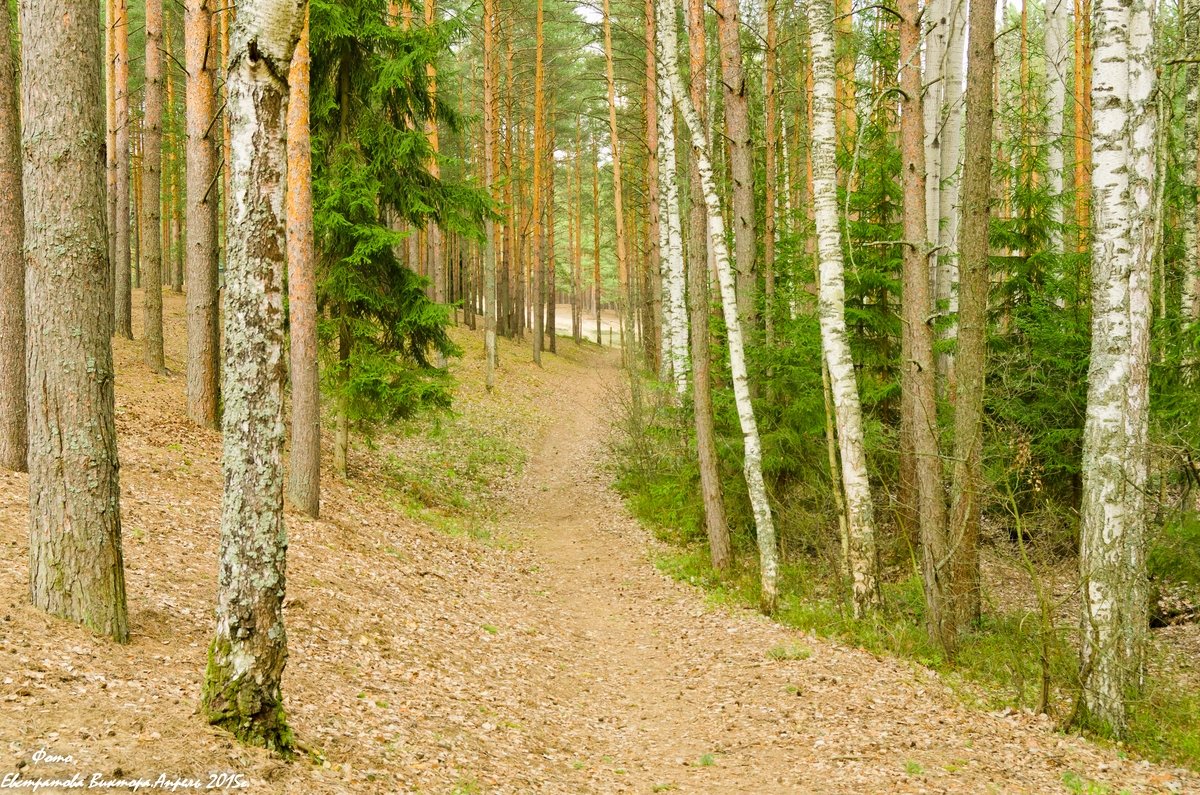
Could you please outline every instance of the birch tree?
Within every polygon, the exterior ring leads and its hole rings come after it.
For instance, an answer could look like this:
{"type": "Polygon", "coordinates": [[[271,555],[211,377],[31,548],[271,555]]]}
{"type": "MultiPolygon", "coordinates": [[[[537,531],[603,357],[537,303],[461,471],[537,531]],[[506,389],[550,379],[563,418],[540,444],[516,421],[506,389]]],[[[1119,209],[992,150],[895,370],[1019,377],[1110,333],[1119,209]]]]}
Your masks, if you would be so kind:
{"type": "Polygon", "coordinates": [[[658,180],[660,196],[659,204],[664,216],[659,226],[660,250],[663,264],[664,318],[664,337],[667,341],[670,370],[676,392],[681,398],[687,393],[688,379],[688,320],[685,296],[685,271],[677,171],[674,109],[669,96],[669,77],[663,71],[662,57],[656,59],[658,73],[657,80],[659,95],[657,104],[658,122],[658,160],[665,175],[658,180]]]}
{"type": "MultiPolygon", "coordinates": [[[[726,323],[733,391],[743,438],[744,473],[755,523],[760,562],[760,608],[766,614],[774,613],[778,599],[778,556],[772,512],[768,501],[762,470],[762,450],[756,419],[751,401],[741,324],[738,310],[736,284],[725,239],[725,230],[704,128],[696,114],[681,78],[677,62],[676,8],[673,0],[656,0],[657,25],[659,32],[659,54],[671,99],[682,115],[690,133],[707,209],[709,242],[715,260],[723,314],[726,323]]],[[[661,178],[670,179],[675,176],[664,171],[661,178]]]]}
{"type": "Polygon", "coordinates": [[[847,520],[845,547],[855,615],[860,616],[878,604],[878,589],[874,508],[867,471],[859,393],[846,331],[844,266],[837,206],[835,75],[833,32],[833,8],[830,0],[811,0],[808,7],[813,77],[813,125],[811,135],[813,166],[813,200],[819,256],[819,309],[822,345],[835,410],[847,520]]]}
{"type": "Polygon", "coordinates": [[[1061,253],[1063,249],[1061,225],[1063,220],[1063,207],[1062,203],[1064,156],[1063,126],[1065,109],[1066,86],[1069,78],[1069,50],[1070,0],[1046,0],[1044,8],[1045,14],[1045,56],[1047,87],[1047,139],[1048,147],[1046,172],[1049,192],[1052,198],[1051,206],[1050,247],[1053,252],[1061,253]]]}
{"type": "Polygon", "coordinates": [[[225,294],[225,376],[223,430],[223,488],[215,638],[210,646],[202,699],[207,720],[229,730],[242,742],[288,753],[293,742],[284,714],[280,682],[287,654],[283,614],[287,542],[282,510],[283,382],[283,288],[285,233],[287,74],[303,26],[305,3],[300,0],[244,0],[232,29],[227,87],[231,150],[227,245],[228,261],[225,294]]]}
{"type": "Polygon", "coordinates": [[[75,621],[123,643],[129,639],[122,551],[111,342],[113,323],[108,297],[113,288],[107,256],[104,162],[97,149],[105,134],[104,90],[101,69],[101,7],[90,0],[25,0],[20,4],[22,128],[26,287],[30,569],[30,594],[35,608],[75,621]]]}
{"type": "Polygon", "coordinates": [[[1092,266],[1092,343],[1083,444],[1083,491],[1081,504],[1080,561],[1083,588],[1082,669],[1082,706],[1089,718],[1123,734],[1128,723],[1127,699],[1139,689],[1143,674],[1142,654],[1148,623],[1145,547],[1149,360],[1150,278],[1155,246],[1154,197],[1155,80],[1153,11],[1146,1],[1096,0],[1093,17],[1095,71],[1092,92],[1092,198],[1095,221],[1092,266]]]}
{"type": "Polygon", "coordinates": [[[0,6],[0,195],[6,198],[0,206],[0,466],[13,471],[27,472],[25,305],[25,265],[23,253],[24,223],[23,215],[19,103],[16,65],[13,50],[13,29],[8,2],[0,6]]]}
{"type": "MultiPolygon", "coordinates": [[[[1181,309],[1185,325],[1190,325],[1200,318],[1200,236],[1198,232],[1200,203],[1194,198],[1185,204],[1181,219],[1183,244],[1181,309]]],[[[1200,175],[1197,158],[1200,154],[1200,66],[1193,60],[1183,66],[1186,86],[1182,146],[1179,154],[1183,169],[1182,182],[1190,191],[1187,195],[1194,197],[1200,175]]],[[[1181,10],[1185,58],[1195,59],[1200,56],[1200,3],[1195,0],[1183,0],[1181,10]]]]}

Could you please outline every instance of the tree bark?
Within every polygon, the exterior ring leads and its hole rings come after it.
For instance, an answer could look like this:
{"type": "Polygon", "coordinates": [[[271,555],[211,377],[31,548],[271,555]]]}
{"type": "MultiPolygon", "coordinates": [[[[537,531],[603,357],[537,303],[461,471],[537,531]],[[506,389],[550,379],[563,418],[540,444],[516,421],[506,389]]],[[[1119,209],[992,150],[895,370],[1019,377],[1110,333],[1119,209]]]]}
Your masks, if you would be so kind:
{"type": "Polygon", "coordinates": [[[766,34],[765,40],[764,87],[764,125],[765,163],[763,252],[765,340],[768,347],[774,347],[775,330],[774,325],[776,216],[778,167],[777,162],[779,116],[776,92],[777,74],[777,37],[775,0],[766,0],[764,9],[766,34]]]}
{"type": "MultiPolygon", "coordinates": [[[[687,273],[688,307],[690,322],[690,349],[692,372],[692,403],[701,491],[711,561],[717,571],[727,571],[731,564],[732,554],[719,470],[719,460],[716,448],[712,399],[710,333],[710,315],[711,308],[708,251],[708,219],[698,167],[698,159],[693,150],[689,167],[690,200],[687,273]]],[[[707,128],[707,93],[705,8],[703,0],[688,0],[687,15],[689,47],[690,97],[700,124],[707,128]]]]}
{"type": "MultiPolygon", "coordinates": [[[[1200,172],[1197,159],[1200,155],[1200,67],[1195,63],[1188,63],[1184,68],[1186,88],[1183,128],[1182,151],[1178,154],[1183,166],[1181,180],[1188,191],[1181,220],[1183,239],[1181,310],[1185,327],[1194,323],[1200,318],[1200,236],[1197,232],[1200,210],[1200,204],[1197,200],[1198,179],[1200,172]]],[[[1200,3],[1195,0],[1184,0],[1182,12],[1184,52],[1194,59],[1200,51],[1200,3]]]]}
{"type": "Polygon", "coordinates": [[[0,467],[19,472],[28,471],[28,448],[26,404],[26,345],[24,231],[18,78],[13,50],[13,27],[8,4],[4,2],[0,8],[0,195],[5,199],[0,205],[0,467]]]}
{"type": "Polygon", "coordinates": [[[814,82],[814,105],[812,139],[814,182],[813,202],[819,253],[819,311],[823,351],[835,413],[847,521],[845,550],[855,616],[860,617],[879,603],[874,507],[868,478],[858,386],[846,331],[844,266],[837,203],[835,72],[833,29],[833,8],[831,0],[810,0],[809,24],[814,82]]]}
{"type": "Polygon", "coordinates": [[[1074,175],[1076,242],[1076,253],[1085,253],[1089,250],[1090,226],[1090,197],[1089,176],[1091,165],[1092,104],[1092,87],[1093,55],[1091,46],[1092,6],[1093,0],[1074,0],[1075,6],[1074,47],[1074,138],[1075,142],[1074,175]]]}
{"type": "Polygon", "coordinates": [[[657,73],[656,44],[656,28],[654,16],[653,0],[646,0],[644,7],[646,58],[645,81],[645,113],[647,158],[646,167],[647,235],[648,253],[646,265],[651,284],[648,297],[650,313],[654,319],[650,329],[659,331],[655,339],[647,339],[646,352],[650,371],[658,373],[660,381],[666,382],[671,376],[671,306],[664,298],[666,263],[663,250],[661,216],[660,152],[659,129],[661,113],[657,73]]]}
{"type": "Polygon", "coordinates": [[[686,300],[686,283],[678,187],[674,108],[670,100],[669,76],[664,73],[661,56],[655,59],[658,71],[657,89],[661,95],[657,103],[658,123],[658,159],[662,167],[662,175],[658,181],[660,204],[665,216],[659,230],[659,246],[662,256],[662,285],[664,289],[663,310],[669,369],[677,395],[681,401],[686,396],[688,385],[688,318],[686,300]]]}
{"type": "Polygon", "coordinates": [[[955,405],[954,461],[951,495],[949,611],[954,615],[954,626],[962,628],[977,622],[981,614],[979,555],[981,512],[984,391],[986,365],[993,114],[995,4],[983,2],[971,6],[966,103],[966,144],[963,177],[963,200],[959,265],[958,353],[956,366],[957,396],[955,405]]]}
{"type": "MultiPolygon", "coordinates": [[[[494,33],[496,18],[494,0],[484,0],[483,15],[484,41],[484,83],[483,87],[484,117],[483,145],[484,149],[484,185],[490,196],[493,192],[494,172],[494,139],[496,110],[495,106],[494,33]]],[[[495,239],[494,221],[490,217],[485,220],[484,283],[485,325],[486,389],[490,392],[495,386],[497,305],[495,239]]]]}
{"type": "Polygon", "coordinates": [[[129,21],[128,0],[116,0],[116,18],[114,23],[115,75],[116,219],[114,250],[114,303],[115,333],[132,340],[131,265],[131,163],[129,73],[129,21]]]}
{"type": "Polygon", "coordinates": [[[225,303],[225,400],[223,422],[223,490],[215,638],[210,646],[203,690],[203,711],[211,723],[224,727],[245,743],[289,754],[294,742],[284,714],[280,682],[288,651],[282,609],[285,590],[287,539],[283,521],[283,278],[286,265],[285,214],[288,69],[303,26],[305,3],[299,0],[245,0],[232,30],[227,88],[231,148],[225,303]]]}
{"type": "Polygon", "coordinates": [[[629,272],[628,267],[623,192],[621,153],[618,128],[610,0],[603,0],[602,12],[608,100],[608,110],[613,182],[613,199],[616,255],[619,287],[618,300],[623,329],[631,324],[627,322],[632,316],[632,308],[629,304],[628,297],[629,272]]]}
{"type": "Polygon", "coordinates": [[[533,309],[533,338],[532,342],[533,362],[540,366],[544,339],[544,317],[545,295],[544,289],[545,249],[542,213],[543,165],[544,158],[543,149],[545,138],[544,65],[543,57],[544,45],[544,0],[536,0],[534,107],[534,131],[532,161],[531,214],[534,254],[532,265],[534,285],[534,296],[530,303],[533,309]]]}
{"type": "Polygon", "coordinates": [[[704,128],[693,107],[680,76],[677,61],[677,35],[675,27],[675,5],[673,0],[656,0],[657,19],[660,39],[659,54],[675,105],[681,112],[691,135],[708,213],[709,244],[715,256],[724,317],[726,322],[730,364],[735,402],[743,435],[744,471],[755,524],[760,557],[760,609],[767,614],[774,613],[778,599],[778,555],[772,514],[763,477],[761,443],[751,400],[734,276],[725,241],[725,231],[704,128]]]}
{"type": "Polygon", "coordinates": [[[309,27],[307,17],[290,66],[287,130],[287,223],[289,342],[291,389],[291,441],[288,498],[292,505],[310,517],[318,517],[320,502],[320,464],[321,440],[315,261],[311,175],[312,171],[309,120],[310,74],[309,27]]]}
{"type": "MultiPolygon", "coordinates": [[[[446,286],[444,260],[444,247],[442,230],[436,221],[431,221],[426,228],[426,237],[429,277],[432,283],[432,299],[439,304],[446,303],[446,286]]],[[[429,172],[436,179],[440,179],[439,144],[438,125],[435,118],[431,117],[425,121],[425,132],[433,154],[429,164],[429,172]]],[[[437,9],[436,0],[424,0],[424,21],[427,28],[437,24],[437,9]]],[[[426,64],[426,72],[431,96],[436,98],[437,90],[437,69],[432,61],[426,64]]],[[[440,360],[445,358],[438,354],[440,360]]]]}
{"type": "Polygon", "coordinates": [[[593,305],[595,316],[597,346],[602,345],[602,295],[600,238],[599,164],[597,140],[593,136],[592,145],[593,179],[593,252],[594,257],[593,266],[593,305]]]}
{"type": "Polygon", "coordinates": [[[1083,587],[1082,706],[1090,719],[1107,725],[1120,736],[1128,728],[1127,700],[1139,690],[1143,675],[1142,653],[1149,621],[1145,561],[1145,487],[1147,473],[1150,283],[1155,241],[1154,197],[1155,81],[1153,13],[1146,1],[1097,0],[1093,17],[1097,77],[1092,88],[1093,201],[1096,221],[1092,265],[1092,342],[1087,409],[1084,432],[1080,562],[1083,587]]]}
{"type": "Polygon", "coordinates": [[[26,282],[30,572],[30,594],[35,607],[81,624],[123,643],[129,638],[122,556],[111,342],[113,321],[107,297],[114,288],[107,260],[104,154],[98,143],[104,139],[100,6],[88,0],[26,0],[20,5],[24,212],[26,282]]]}
{"type": "Polygon", "coordinates": [[[1047,130],[1048,148],[1046,173],[1049,192],[1052,198],[1050,209],[1051,226],[1050,235],[1050,247],[1053,252],[1062,253],[1063,247],[1062,236],[1063,206],[1062,202],[1064,151],[1063,126],[1068,75],[1068,33],[1070,22],[1070,0],[1045,0],[1045,58],[1047,81],[1047,130]]]}
{"type": "Polygon", "coordinates": [[[903,423],[915,461],[918,523],[922,555],[927,627],[931,638],[947,651],[953,651],[956,632],[945,606],[946,572],[944,564],[948,550],[945,536],[946,510],[939,455],[929,260],[930,247],[927,235],[920,55],[919,10],[917,0],[900,0],[897,9],[900,19],[899,82],[901,93],[901,142],[904,239],[902,261],[903,318],[908,344],[901,377],[903,423]]]}
{"type": "Polygon", "coordinates": [[[187,352],[187,412],[190,419],[203,427],[217,427],[219,408],[219,342],[217,218],[218,195],[215,91],[216,49],[213,33],[213,9],[217,0],[187,0],[185,15],[185,37],[187,156],[186,160],[187,202],[186,276],[187,352]]]}
{"type": "Polygon", "coordinates": [[[146,0],[146,33],[143,129],[142,186],[142,220],[139,247],[143,293],[143,309],[144,359],[146,366],[155,372],[164,372],[162,309],[162,257],[161,217],[162,171],[163,68],[161,51],[163,19],[162,0],[146,0]]]}
{"type": "Polygon", "coordinates": [[[737,307],[744,335],[753,331],[756,320],[756,239],[754,193],[754,170],[749,108],[740,41],[740,25],[737,0],[717,0],[716,7],[724,105],[723,109],[732,180],[731,210],[734,241],[734,265],[736,273],[737,307]]]}

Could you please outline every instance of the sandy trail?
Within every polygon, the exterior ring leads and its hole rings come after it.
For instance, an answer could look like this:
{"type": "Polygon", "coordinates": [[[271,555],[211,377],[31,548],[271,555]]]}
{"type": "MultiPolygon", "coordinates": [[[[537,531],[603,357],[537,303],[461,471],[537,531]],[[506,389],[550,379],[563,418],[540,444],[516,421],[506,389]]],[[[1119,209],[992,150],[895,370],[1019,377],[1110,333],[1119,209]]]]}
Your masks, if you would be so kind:
{"type": "Polygon", "coordinates": [[[1049,723],[1026,715],[992,715],[963,708],[936,676],[917,666],[842,647],[780,627],[751,612],[708,609],[696,589],[671,581],[653,569],[648,554],[655,546],[608,486],[602,465],[611,391],[620,383],[613,355],[558,383],[553,397],[542,404],[552,413],[551,427],[530,462],[505,524],[528,543],[538,563],[534,575],[556,606],[544,631],[570,640],[568,669],[543,686],[573,722],[564,728],[575,745],[576,766],[590,791],[753,793],[816,792],[1062,792],[1064,773],[1138,791],[1199,791],[1200,782],[1163,769],[1118,759],[1116,752],[1055,734],[1049,723]],[[812,650],[807,660],[769,659],[768,650],[785,643],[812,650]]]}

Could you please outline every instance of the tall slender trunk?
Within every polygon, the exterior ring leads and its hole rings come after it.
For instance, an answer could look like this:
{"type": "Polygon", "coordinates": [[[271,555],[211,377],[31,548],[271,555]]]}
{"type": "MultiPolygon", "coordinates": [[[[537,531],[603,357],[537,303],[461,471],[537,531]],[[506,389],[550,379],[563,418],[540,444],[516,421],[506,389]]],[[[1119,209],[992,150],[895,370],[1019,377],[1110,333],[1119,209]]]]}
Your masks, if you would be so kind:
{"type": "Polygon", "coordinates": [[[545,247],[542,221],[543,155],[545,121],[544,80],[544,0],[536,0],[536,24],[535,35],[536,43],[534,93],[534,131],[532,161],[531,214],[534,254],[532,265],[534,286],[534,295],[530,303],[533,310],[533,361],[540,366],[544,339],[544,312],[545,296],[544,289],[545,247]]]}
{"type": "Polygon", "coordinates": [[[1069,77],[1068,70],[1070,10],[1071,0],[1045,0],[1045,66],[1047,78],[1047,139],[1048,147],[1046,172],[1049,192],[1052,198],[1050,210],[1051,225],[1050,236],[1050,249],[1061,254],[1063,248],[1062,237],[1063,206],[1062,202],[1064,151],[1063,127],[1065,107],[1066,88],[1069,77]]]}
{"type": "Polygon", "coordinates": [[[213,11],[217,0],[186,0],[185,37],[187,154],[186,160],[187,202],[186,276],[187,352],[187,412],[190,419],[203,427],[216,428],[219,414],[219,310],[217,229],[218,190],[215,93],[216,43],[213,33],[213,11]]]}
{"type": "Polygon", "coordinates": [[[597,346],[602,344],[602,294],[600,240],[600,214],[598,145],[596,139],[593,135],[592,144],[593,182],[593,280],[593,304],[595,316],[597,346]]]}
{"type": "Polygon", "coordinates": [[[143,130],[142,185],[142,220],[139,247],[143,293],[144,362],[154,372],[164,372],[162,312],[162,242],[161,235],[163,72],[161,49],[163,17],[161,0],[146,0],[146,34],[143,130]]]}
{"type": "Polygon", "coordinates": [[[646,346],[647,362],[651,370],[658,373],[660,380],[665,381],[670,377],[671,359],[670,350],[671,306],[663,298],[665,261],[662,246],[661,206],[659,172],[660,165],[659,118],[661,114],[655,47],[656,32],[652,0],[645,0],[644,7],[646,58],[645,79],[645,113],[647,160],[646,166],[647,236],[648,252],[646,266],[650,278],[649,301],[649,313],[652,317],[651,334],[647,335],[646,346]]]}
{"type": "MultiPolygon", "coordinates": [[[[1186,91],[1183,128],[1182,150],[1179,154],[1184,169],[1180,179],[1188,189],[1189,201],[1185,202],[1181,220],[1184,250],[1181,264],[1182,294],[1181,312],[1184,322],[1187,326],[1200,319],[1200,236],[1197,232],[1200,203],[1196,199],[1199,178],[1198,159],[1200,155],[1200,67],[1195,63],[1188,63],[1184,68],[1186,91]]],[[[1194,58],[1200,53],[1200,3],[1195,0],[1182,0],[1184,51],[1194,58]]]]}
{"type": "Polygon", "coordinates": [[[1083,587],[1082,706],[1089,717],[1124,735],[1128,722],[1127,700],[1139,691],[1144,673],[1143,652],[1148,622],[1145,552],[1149,358],[1150,280],[1155,241],[1154,197],[1155,77],[1153,11],[1146,1],[1097,0],[1093,20],[1097,78],[1092,89],[1094,161],[1091,187],[1096,219],[1092,276],[1092,344],[1084,437],[1080,564],[1083,587]]]}
{"type": "Polygon", "coordinates": [[[286,238],[288,258],[289,355],[291,390],[291,436],[288,499],[297,509],[314,518],[320,514],[320,459],[321,443],[315,259],[311,176],[312,172],[309,124],[310,80],[309,26],[307,16],[291,62],[288,80],[290,87],[287,124],[287,219],[286,238]]]}
{"type": "Polygon", "coordinates": [[[551,353],[557,353],[556,314],[556,284],[555,201],[555,180],[556,162],[554,156],[555,149],[554,120],[547,122],[548,131],[546,151],[547,162],[546,171],[546,242],[547,254],[545,262],[545,283],[544,300],[546,311],[545,329],[548,337],[548,348],[551,353]]]}
{"type": "Polygon", "coordinates": [[[170,239],[173,244],[165,249],[164,254],[170,274],[170,286],[173,292],[182,293],[184,281],[184,248],[182,215],[184,154],[184,124],[181,120],[176,100],[174,69],[178,62],[171,34],[170,13],[164,17],[164,39],[165,53],[166,107],[169,121],[170,139],[169,171],[170,177],[170,188],[164,216],[164,229],[169,225],[169,236],[164,233],[164,239],[170,239]]]}
{"type": "Polygon", "coordinates": [[[30,593],[34,607],[84,625],[123,643],[129,639],[122,552],[111,343],[113,321],[107,297],[113,288],[105,246],[106,202],[104,164],[96,145],[104,136],[100,6],[90,0],[26,0],[20,4],[24,237],[27,338],[30,593]]]}
{"type": "Polygon", "coordinates": [[[742,59],[738,0],[717,0],[716,7],[724,105],[723,109],[732,181],[731,207],[737,294],[737,311],[742,323],[743,334],[750,334],[756,322],[756,239],[754,195],[754,170],[748,95],[742,59]]]}
{"type": "MultiPolygon", "coordinates": [[[[690,322],[690,351],[692,371],[692,403],[701,491],[711,561],[715,569],[725,572],[731,564],[732,554],[719,470],[719,460],[716,448],[712,398],[710,337],[710,314],[711,310],[708,250],[708,218],[696,155],[693,150],[689,169],[690,199],[687,273],[688,307],[690,322]]],[[[700,125],[707,127],[707,96],[705,6],[703,0],[689,0],[686,11],[689,43],[689,94],[700,125]]]]}
{"type": "Polygon", "coordinates": [[[954,625],[961,628],[977,622],[981,613],[980,577],[978,552],[981,516],[983,421],[989,279],[989,235],[991,192],[995,4],[975,3],[970,12],[970,48],[967,74],[966,115],[966,143],[963,173],[963,201],[960,250],[958,354],[956,366],[957,390],[954,417],[954,460],[951,496],[949,609],[954,615],[954,625]]]}
{"type": "Polygon", "coordinates": [[[13,28],[8,4],[4,2],[0,8],[0,196],[6,197],[0,207],[0,467],[19,472],[28,471],[28,445],[26,406],[26,344],[24,234],[19,102],[16,63],[13,50],[13,28]]]}
{"type": "Polygon", "coordinates": [[[677,170],[674,109],[670,96],[669,76],[664,72],[660,56],[657,60],[659,100],[657,104],[659,134],[658,139],[658,156],[663,172],[659,183],[660,203],[665,216],[659,231],[659,241],[663,262],[664,316],[667,325],[664,336],[668,341],[669,370],[673,379],[677,396],[682,400],[688,391],[688,318],[686,300],[686,277],[681,224],[677,170]]]}
{"type": "Polygon", "coordinates": [[[945,604],[947,579],[944,563],[948,549],[945,536],[946,509],[939,454],[929,261],[930,246],[927,237],[920,55],[919,9],[917,0],[900,0],[897,9],[900,19],[899,84],[901,91],[901,147],[903,190],[903,322],[908,343],[901,378],[904,430],[911,434],[909,446],[915,459],[918,522],[921,547],[927,625],[931,638],[946,650],[953,650],[956,632],[945,604]]]}
{"type": "Polygon", "coordinates": [[[575,189],[574,193],[575,211],[574,235],[575,245],[572,256],[573,260],[573,335],[575,343],[580,344],[583,338],[582,327],[584,302],[582,288],[582,190],[581,161],[583,154],[582,141],[581,119],[577,114],[574,163],[575,177],[575,189]]]}
{"type": "Polygon", "coordinates": [[[289,754],[294,741],[284,715],[281,680],[288,651],[282,610],[285,593],[287,539],[283,519],[283,282],[286,265],[287,71],[303,27],[304,4],[289,0],[245,0],[232,30],[227,88],[231,149],[225,300],[225,376],[223,430],[223,490],[215,636],[210,646],[202,696],[206,719],[231,731],[242,742],[289,754]]]}
{"type": "Polygon", "coordinates": [[[765,164],[763,253],[765,340],[768,347],[774,346],[775,254],[776,239],[777,170],[778,129],[779,123],[778,102],[776,94],[777,73],[777,38],[775,0],[766,0],[765,8],[764,117],[765,164]]]}
{"type": "Polygon", "coordinates": [[[619,290],[618,295],[618,307],[623,309],[621,313],[622,329],[629,325],[627,318],[632,318],[632,307],[628,301],[629,275],[627,255],[621,156],[617,118],[617,105],[614,69],[610,0],[603,0],[603,26],[606,69],[610,142],[612,161],[614,221],[619,290]]]}
{"type": "Polygon", "coordinates": [[[1074,138],[1075,142],[1074,175],[1076,242],[1075,250],[1079,253],[1088,252],[1091,229],[1089,176],[1091,165],[1092,108],[1092,10],[1093,0],[1074,0],[1075,6],[1074,47],[1074,138]]]}
{"type": "MultiPolygon", "coordinates": [[[[117,0],[105,0],[106,6],[105,15],[106,25],[105,34],[106,122],[107,236],[108,261],[110,269],[115,268],[116,256],[118,161],[117,149],[116,58],[116,28],[118,21],[118,7],[117,0]]],[[[16,60],[18,56],[14,56],[14,74],[16,60]]]]}
{"type": "Polygon", "coordinates": [[[131,267],[131,159],[129,77],[129,21],[128,0],[115,0],[114,45],[115,102],[116,220],[114,250],[114,333],[132,340],[131,267]]]}
{"type": "Polygon", "coordinates": [[[753,513],[760,556],[760,608],[766,614],[774,613],[778,599],[778,557],[773,519],[763,478],[761,443],[751,400],[734,276],[725,241],[725,231],[703,124],[697,115],[679,73],[677,61],[677,35],[675,27],[675,5],[673,0],[656,0],[660,45],[659,54],[675,105],[681,112],[691,134],[694,154],[697,160],[707,209],[710,246],[715,256],[723,312],[726,324],[734,396],[743,436],[744,472],[753,513]]]}
{"type": "MultiPolygon", "coordinates": [[[[483,16],[484,42],[483,116],[484,180],[485,189],[491,194],[494,189],[494,136],[496,117],[494,38],[496,19],[494,0],[484,0],[483,16]]],[[[484,275],[486,388],[490,392],[495,386],[497,305],[495,239],[494,221],[490,217],[485,220],[485,246],[483,266],[484,275]]]]}
{"type": "Polygon", "coordinates": [[[867,470],[859,392],[846,328],[844,267],[837,201],[835,73],[832,0],[810,0],[809,25],[814,83],[814,109],[811,141],[814,173],[813,200],[819,256],[819,312],[823,352],[835,411],[847,521],[845,548],[855,616],[861,616],[879,603],[874,507],[867,470]]]}
{"type": "MultiPolygon", "coordinates": [[[[967,0],[949,0],[946,36],[946,53],[939,121],[940,166],[937,216],[939,220],[937,237],[930,240],[937,248],[934,298],[937,307],[949,317],[950,322],[943,325],[939,335],[942,340],[954,340],[957,336],[957,325],[954,319],[959,311],[957,283],[959,279],[959,196],[963,110],[962,103],[963,67],[967,0]]],[[[956,391],[955,356],[951,349],[943,349],[937,356],[938,373],[943,377],[947,392],[952,398],[956,391]]]]}
{"type": "MultiPolygon", "coordinates": [[[[432,283],[432,299],[438,303],[446,303],[446,293],[443,233],[437,221],[431,221],[426,228],[426,240],[429,277],[432,283]]],[[[425,121],[425,132],[433,154],[429,164],[429,172],[435,178],[441,178],[439,155],[439,131],[436,119],[431,117],[425,121]]],[[[437,0],[424,0],[424,20],[426,27],[434,26],[437,22],[437,0]]],[[[434,62],[426,64],[426,72],[431,95],[436,98],[437,92],[437,70],[434,62]]]]}

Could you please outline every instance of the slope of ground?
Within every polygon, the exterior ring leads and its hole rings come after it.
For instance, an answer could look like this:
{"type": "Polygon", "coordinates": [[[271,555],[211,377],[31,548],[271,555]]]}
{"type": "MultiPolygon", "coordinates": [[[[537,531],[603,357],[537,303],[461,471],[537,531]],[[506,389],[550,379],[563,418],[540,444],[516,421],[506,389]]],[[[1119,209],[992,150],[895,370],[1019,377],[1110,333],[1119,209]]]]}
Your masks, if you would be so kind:
{"type": "Polygon", "coordinates": [[[377,451],[356,450],[348,482],[328,477],[321,522],[290,514],[287,707],[304,752],[291,764],[236,745],[197,715],[197,704],[214,599],[220,482],[219,435],[190,427],[183,414],[183,301],[167,296],[169,376],[146,373],[137,343],[116,342],[125,550],[133,642],[119,647],[31,609],[26,600],[26,481],[22,475],[0,475],[0,776],[150,779],[239,774],[253,793],[883,792],[1062,792],[1095,784],[1094,792],[1200,791],[1200,780],[1190,774],[1121,758],[1117,752],[1058,734],[1026,714],[992,715],[965,710],[935,676],[913,665],[876,657],[778,627],[756,615],[708,608],[697,590],[659,575],[650,563],[655,547],[608,486],[603,463],[607,409],[620,378],[614,355],[564,344],[542,371],[528,365],[526,350],[503,343],[497,392],[483,394],[480,344],[472,333],[458,334],[466,356],[452,365],[461,383],[458,417],[446,420],[445,450],[434,436],[382,438],[377,451]],[[453,489],[459,479],[485,485],[450,503],[452,515],[485,517],[470,533],[446,533],[462,526],[412,508],[453,489]],[[482,449],[502,456],[508,467],[468,466],[482,449]],[[41,748],[72,761],[35,759],[41,748]],[[523,474],[503,476],[525,460],[523,474]]]}

